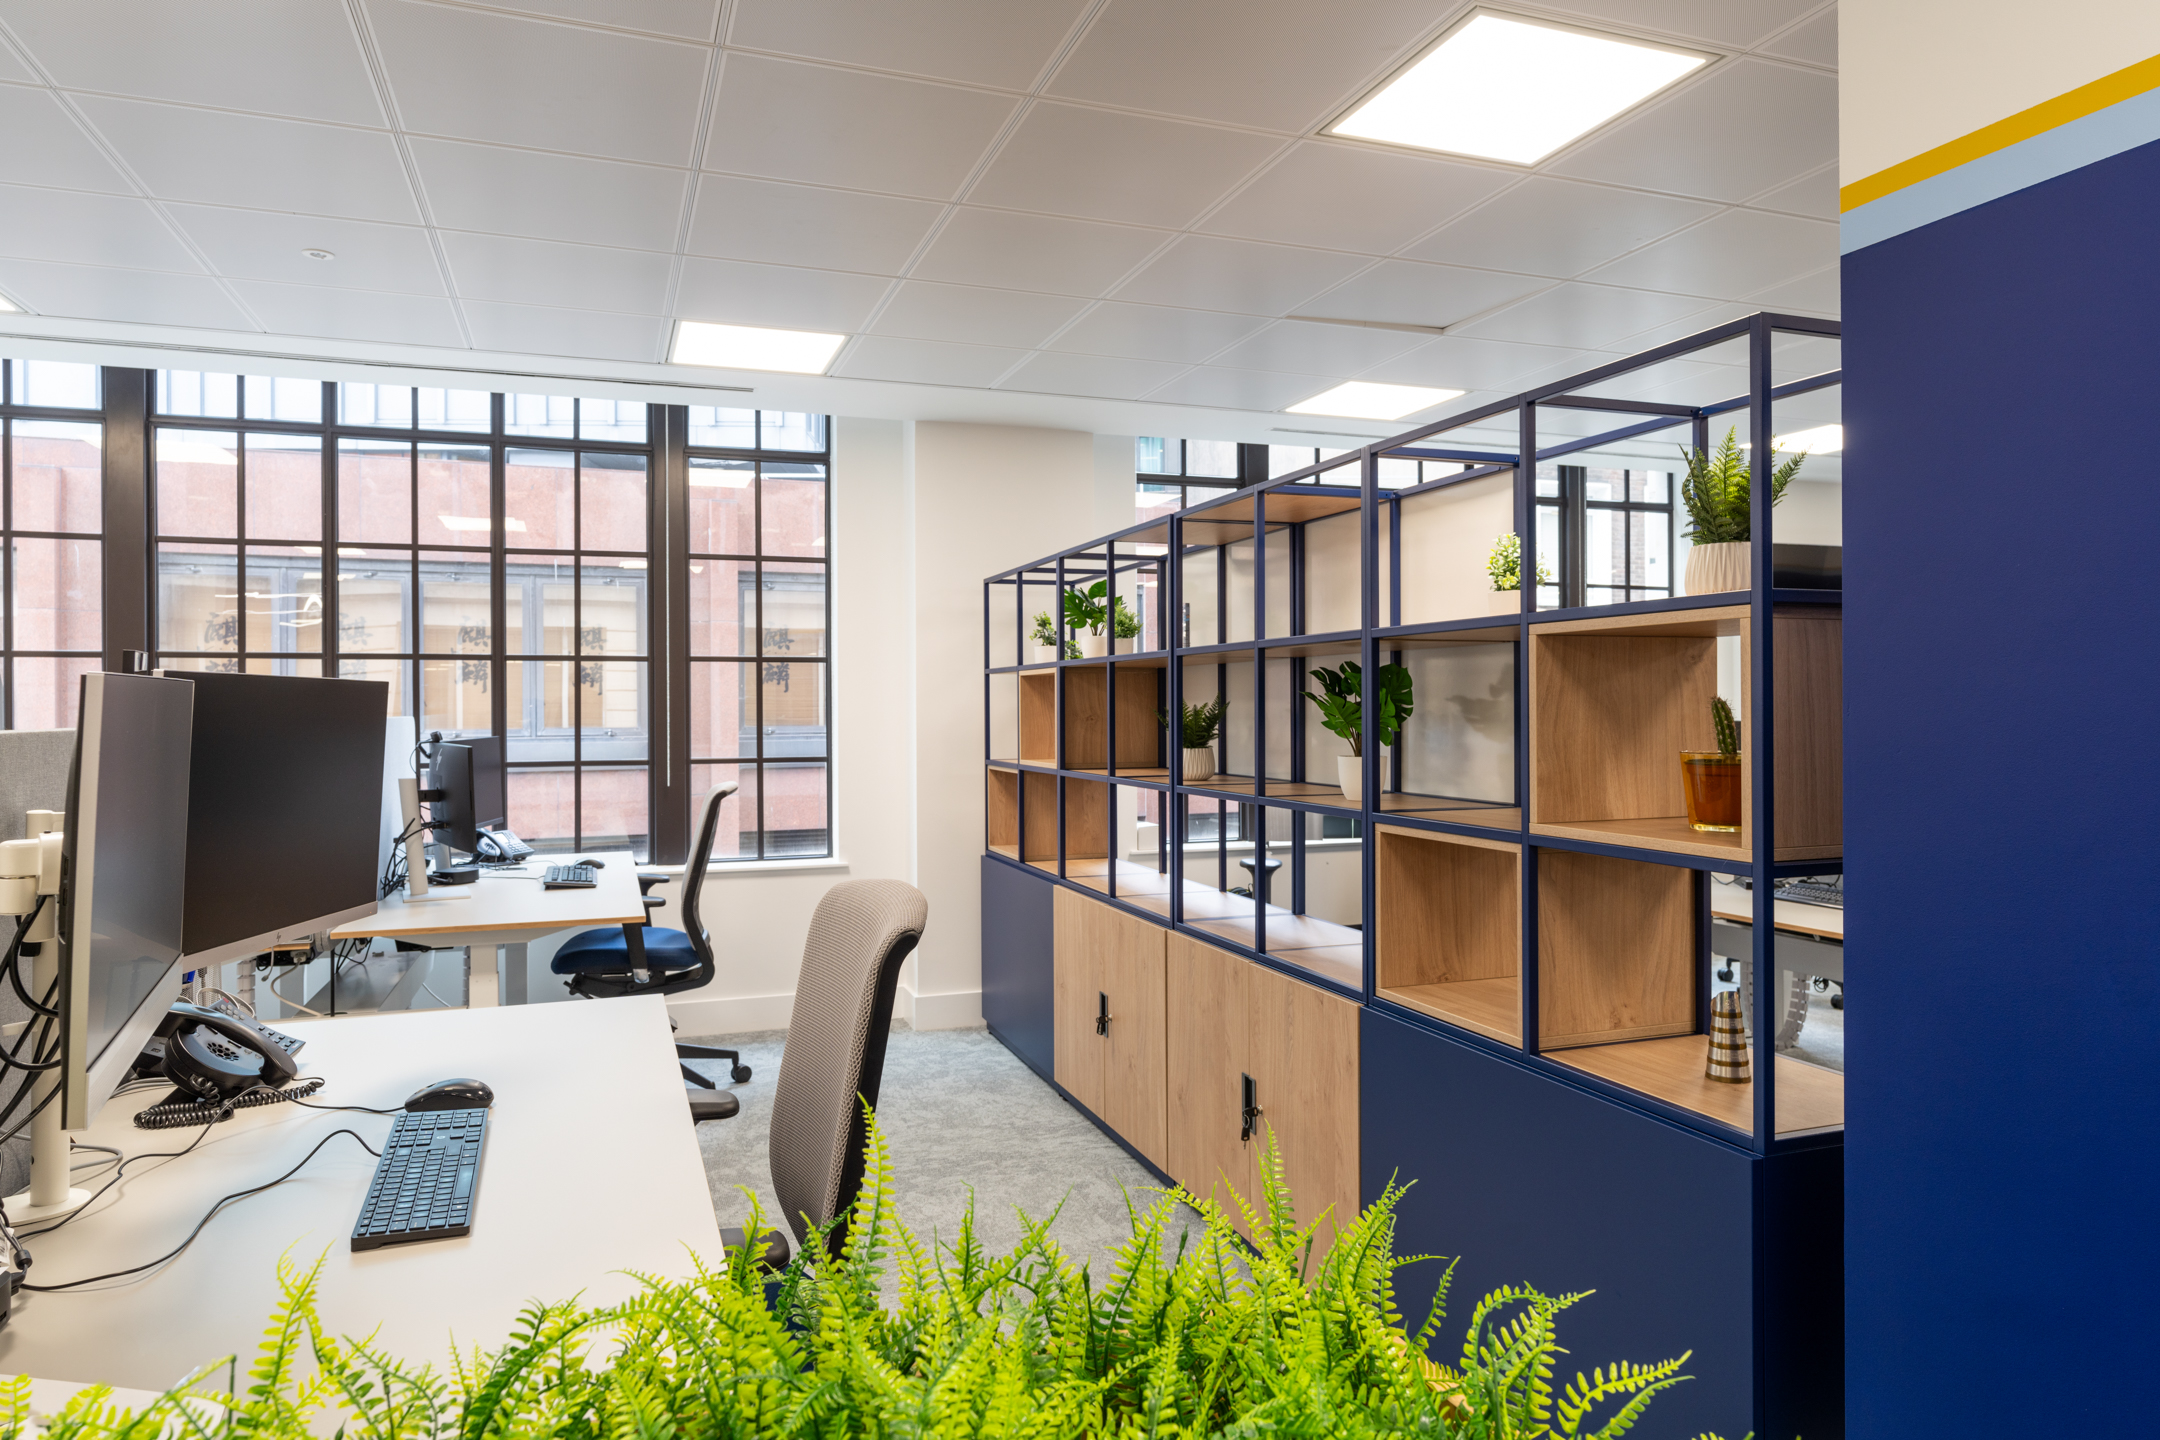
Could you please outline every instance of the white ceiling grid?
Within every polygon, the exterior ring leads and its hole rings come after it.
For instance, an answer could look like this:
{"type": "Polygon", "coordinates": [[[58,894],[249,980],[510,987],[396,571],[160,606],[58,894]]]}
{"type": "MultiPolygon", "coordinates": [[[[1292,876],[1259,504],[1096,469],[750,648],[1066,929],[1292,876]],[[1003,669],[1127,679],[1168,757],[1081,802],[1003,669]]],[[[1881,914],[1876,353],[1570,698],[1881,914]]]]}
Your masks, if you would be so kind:
{"type": "Polygon", "coordinates": [[[1651,102],[1527,169],[1320,137],[1317,131],[1471,8],[1432,0],[916,0],[541,0],[483,5],[457,0],[0,1],[0,293],[36,316],[359,342],[543,356],[558,368],[601,362],[659,366],[678,318],[850,333],[831,373],[855,380],[1271,412],[1350,378],[1438,386],[1495,396],[1764,306],[1836,314],[1835,4],[1816,0],[1566,0],[1507,8],[1710,51],[1720,58],[1651,102]],[[1445,335],[1320,323],[1317,319],[1447,328],[1445,335]]]}

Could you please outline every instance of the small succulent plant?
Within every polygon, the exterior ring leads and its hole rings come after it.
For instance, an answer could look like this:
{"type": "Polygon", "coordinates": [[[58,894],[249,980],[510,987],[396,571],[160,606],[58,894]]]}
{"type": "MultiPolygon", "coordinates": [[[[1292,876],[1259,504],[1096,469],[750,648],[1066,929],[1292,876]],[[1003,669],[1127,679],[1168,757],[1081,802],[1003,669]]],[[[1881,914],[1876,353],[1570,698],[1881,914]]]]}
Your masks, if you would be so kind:
{"type": "Polygon", "coordinates": [[[1721,696],[1712,700],[1711,708],[1717,746],[1721,756],[1728,759],[1737,759],[1740,752],[1740,741],[1738,727],[1731,708],[1721,696]]]}

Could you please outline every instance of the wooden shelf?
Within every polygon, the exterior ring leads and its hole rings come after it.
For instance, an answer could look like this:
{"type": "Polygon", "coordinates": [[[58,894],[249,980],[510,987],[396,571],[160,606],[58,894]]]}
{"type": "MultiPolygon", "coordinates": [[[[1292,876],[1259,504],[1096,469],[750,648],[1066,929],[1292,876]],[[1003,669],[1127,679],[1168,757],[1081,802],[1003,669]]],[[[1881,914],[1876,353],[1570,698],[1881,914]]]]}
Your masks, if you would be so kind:
{"type": "Polygon", "coordinates": [[[1338,806],[1347,810],[1356,809],[1345,803],[1340,786],[1276,779],[1268,779],[1265,796],[1257,794],[1253,777],[1218,774],[1211,779],[1186,787],[1260,803],[1287,800],[1310,804],[1338,806]]]}
{"type": "Polygon", "coordinates": [[[1539,1047],[1546,1050],[1691,1033],[1696,1030],[1696,949],[1693,872],[1677,866],[1546,848],[1538,854],[1539,1047]]]}
{"type": "Polygon", "coordinates": [[[1375,829],[1374,918],[1375,992],[1496,1039],[1520,1044],[1520,846],[1498,841],[1381,826],[1375,829]]]}
{"type": "Polygon", "coordinates": [[[1014,757],[992,757],[988,762],[990,766],[1011,768],[1030,767],[1045,770],[1054,770],[1056,766],[1054,757],[1049,755],[1034,755],[1014,757]]]}
{"type": "Polygon", "coordinates": [[[1022,762],[1056,768],[1056,701],[1058,682],[1058,668],[1052,666],[1039,670],[1020,673],[1017,677],[1018,695],[1019,751],[1025,757],[1052,757],[1048,759],[1032,758],[1022,762]]]}
{"type": "MultiPolygon", "coordinates": [[[[1563,1064],[1641,1092],[1745,1132],[1753,1132],[1754,1086],[1711,1081],[1705,1076],[1709,1037],[1698,1034],[1571,1050],[1548,1057],[1563,1064]]],[[[1776,1134],[1843,1126],[1844,1122],[1844,1076],[1790,1057],[1776,1058],[1776,1134]]]]}
{"type": "Polygon", "coordinates": [[[1478,825],[1506,831],[1520,831],[1523,813],[1519,807],[1497,806],[1488,803],[1384,791],[1380,796],[1381,814],[1438,820],[1456,824],[1478,825]]]}
{"type": "MultiPolygon", "coordinates": [[[[1706,832],[1694,830],[1684,815],[1561,824],[1532,824],[1530,833],[1604,843],[1632,845],[1647,849],[1720,858],[1748,857],[1739,832],[1706,832]]],[[[1789,858],[1819,858],[1814,856],[1797,856],[1789,858]]]]}
{"type": "Polygon", "coordinates": [[[1193,919],[1191,900],[1187,899],[1187,926],[1308,970],[1347,987],[1363,988],[1363,939],[1361,933],[1346,926],[1307,915],[1297,915],[1273,905],[1266,907],[1265,949],[1261,947],[1251,901],[1233,895],[1225,898],[1243,903],[1246,914],[1218,919],[1193,919]]]}
{"type": "MultiPolygon", "coordinates": [[[[1064,731],[1064,769],[1080,771],[1106,770],[1113,761],[1110,751],[1110,721],[1112,702],[1111,666],[1106,663],[1066,666],[1063,677],[1064,731]]],[[[1113,762],[1121,769],[1127,767],[1159,769],[1164,765],[1162,724],[1157,717],[1163,707],[1161,675],[1144,667],[1123,667],[1114,687],[1117,753],[1113,762]]]]}

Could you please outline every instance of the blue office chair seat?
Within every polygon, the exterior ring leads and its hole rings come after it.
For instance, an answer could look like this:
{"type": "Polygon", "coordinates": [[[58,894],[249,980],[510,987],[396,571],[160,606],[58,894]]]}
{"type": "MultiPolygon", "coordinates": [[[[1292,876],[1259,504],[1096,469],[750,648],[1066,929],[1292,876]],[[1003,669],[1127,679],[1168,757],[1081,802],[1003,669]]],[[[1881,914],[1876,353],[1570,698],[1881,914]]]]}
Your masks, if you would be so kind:
{"type": "MultiPolygon", "coordinates": [[[[560,975],[626,972],[630,967],[627,938],[622,928],[586,930],[561,945],[550,964],[553,972],[560,975]]],[[[643,937],[647,969],[665,975],[697,968],[701,960],[689,936],[683,931],[646,926],[643,937]]]]}

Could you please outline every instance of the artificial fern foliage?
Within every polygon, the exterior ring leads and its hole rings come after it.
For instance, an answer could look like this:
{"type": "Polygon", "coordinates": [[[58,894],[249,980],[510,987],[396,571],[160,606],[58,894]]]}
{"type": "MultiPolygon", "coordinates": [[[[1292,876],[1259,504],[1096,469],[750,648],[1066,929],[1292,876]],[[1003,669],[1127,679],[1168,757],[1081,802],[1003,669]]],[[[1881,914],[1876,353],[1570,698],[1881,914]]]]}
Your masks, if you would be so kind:
{"type": "MultiPolygon", "coordinates": [[[[1242,1239],[1225,1209],[1182,1192],[1128,1198],[1130,1233],[1101,1277],[1062,1254],[1048,1219],[1023,1217],[1019,1245],[995,1257],[980,1242],[971,1208],[951,1241],[925,1246],[894,1209],[891,1156],[873,1120],[868,1130],[864,1184],[837,1247],[815,1234],[780,1278],[774,1304],[749,1246],[679,1282],[644,1276],[642,1291],[620,1305],[532,1304],[497,1350],[457,1355],[447,1377],[322,1330],[315,1302],[322,1266],[280,1265],[282,1297],[244,1387],[183,1384],[137,1415],[114,1406],[101,1386],[80,1393],[42,1433],[53,1440],[294,1440],[336,1433],[350,1440],[843,1440],[906,1436],[1033,1440],[1296,1436],[1452,1440],[1622,1436],[1660,1392],[1682,1381],[1681,1358],[1646,1366],[1621,1362],[1557,1381],[1556,1316],[1583,1297],[1508,1286],[1479,1301],[1453,1368],[1427,1358],[1444,1316],[1453,1266],[1442,1275],[1431,1311],[1413,1334],[1396,1308],[1395,1271],[1431,1258],[1394,1255],[1398,1184],[1319,1244],[1327,1216],[1299,1223],[1272,1135],[1261,1166],[1261,1195],[1231,1200],[1253,1243],[1242,1239]],[[1204,1219],[1195,1234],[1173,1223],[1182,1204],[1204,1219]]],[[[32,1440],[28,1380],[0,1381],[0,1440],[32,1440]]],[[[753,1197],[749,1234],[765,1228],[753,1197]]],[[[222,1360],[197,1377],[226,1375],[222,1360]]]]}
{"type": "MultiPolygon", "coordinates": [[[[1681,497],[1689,518],[1689,529],[1683,533],[1697,544],[1744,542],[1752,538],[1751,471],[1736,441],[1736,427],[1730,429],[1714,454],[1682,447],[1681,454],[1688,470],[1681,482],[1681,497]]],[[[1777,505],[1807,457],[1803,451],[1776,465],[1771,478],[1770,505],[1777,505]]]]}

